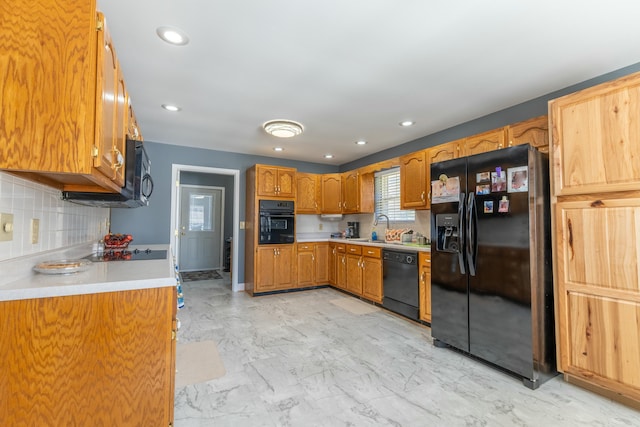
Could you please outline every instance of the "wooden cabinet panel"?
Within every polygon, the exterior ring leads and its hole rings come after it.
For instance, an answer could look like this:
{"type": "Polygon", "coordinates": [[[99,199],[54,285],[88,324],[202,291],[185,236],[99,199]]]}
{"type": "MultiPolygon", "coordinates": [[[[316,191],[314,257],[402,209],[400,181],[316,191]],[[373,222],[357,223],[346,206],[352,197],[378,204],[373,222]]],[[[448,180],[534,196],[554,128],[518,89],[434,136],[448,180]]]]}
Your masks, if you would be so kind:
{"type": "Polygon", "coordinates": [[[322,183],[321,188],[322,192],[321,201],[322,199],[321,208],[321,212],[329,214],[336,213],[342,213],[342,191],[341,174],[322,174],[322,183]]]}
{"type": "Polygon", "coordinates": [[[632,292],[640,295],[640,197],[629,199],[602,199],[561,202],[556,205],[556,254],[558,273],[557,282],[565,286],[584,286],[632,292]]]}
{"type": "Polygon", "coordinates": [[[3,365],[0,375],[0,418],[4,426],[48,426],[143,425],[166,426],[173,422],[175,359],[175,343],[171,332],[175,329],[176,295],[175,286],[139,290],[0,302],[0,359],[3,365]]]}
{"type": "MultiPolygon", "coordinates": [[[[366,298],[378,303],[382,303],[382,261],[378,254],[378,257],[364,256],[362,258],[362,267],[363,271],[362,276],[362,295],[366,298]]],[[[366,254],[368,250],[364,249],[363,253],[366,254]]]]}
{"type": "Polygon", "coordinates": [[[11,14],[14,18],[0,27],[0,38],[3,42],[3,57],[9,69],[3,82],[4,93],[13,95],[0,98],[0,109],[6,119],[0,129],[0,169],[65,190],[120,192],[124,176],[114,167],[120,163],[124,164],[124,150],[119,157],[113,150],[118,146],[120,131],[126,128],[126,115],[118,105],[122,100],[118,93],[119,82],[124,82],[103,15],[96,12],[96,3],[70,0],[53,8],[44,3],[34,6],[31,2],[16,0],[11,3],[11,8],[19,12],[11,14]],[[36,45],[38,54],[33,54],[36,45]],[[13,70],[11,64],[17,64],[13,70]]]}
{"type": "Polygon", "coordinates": [[[504,148],[507,146],[506,141],[506,128],[501,128],[471,136],[466,138],[463,147],[461,156],[468,156],[496,150],[504,148]]]}
{"type": "Polygon", "coordinates": [[[295,182],[296,170],[292,168],[285,168],[261,165],[256,165],[257,183],[256,191],[258,196],[278,197],[287,198],[291,198],[295,197],[295,182]]]}
{"type": "Polygon", "coordinates": [[[640,101],[640,72],[626,77],[599,85],[550,101],[549,106],[552,125],[552,140],[555,195],[564,195],[633,190],[640,188],[640,101]]]}
{"type": "Polygon", "coordinates": [[[400,180],[401,209],[426,209],[428,192],[427,183],[427,170],[428,166],[427,159],[427,152],[424,150],[400,157],[400,180]]]}
{"type": "Polygon", "coordinates": [[[336,285],[337,283],[336,277],[338,259],[338,255],[336,249],[336,243],[331,242],[328,249],[329,253],[328,272],[328,281],[330,285],[336,285]]]}
{"type": "Polygon", "coordinates": [[[565,369],[570,373],[589,378],[597,375],[603,384],[614,389],[622,389],[632,398],[640,401],[640,365],[637,358],[640,353],[640,301],[626,301],[605,297],[569,292],[568,297],[568,309],[569,321],[568,330],[571,353],[568,357],[568,365],[565,369]]]}
{"type": "Polygon", "coordinates": [[[419,287],[420,309],[420,319],[426,322],[431,322],[431,254],[427,252],[419,252],[419,287]]]}
{"type": "Polygon", "coordinates": [[[262,292],[275,290],[277,288],[276,279],[275,263],[276,253],[276,249],[271,246],[263,246],[257,248],[256,253],[255,292],[262,292]]]}
{"type": "Polygon", "coordinates": [[[307,286],[311,286],[315,283],[314,276],[314,254],[313,250],[307,251],[300,251],[299,249],[297,257],[298,262],[297,263],[298,279],[297,283],[299,287],[307,286]]]}
{"type": "Polygon", "coordinates": [[[336,286],[339,288],[344,290],[347,289],[347,255],[342,252],[337,252],[336,276],[336,286]]]}
{"type": "Polygon", "coordinates": [[[295,252],[294,245],[278,245],[275,261],[276,285],[279,289],[285,289],[295,287],[296,285],[297,276],[295,266],[295,252]]]}
{"type": "Polygon", "coordinates": [[[529,144],[534,147],[543,152],[548,152],[549,141],[548,128],[548,116],[544,115],[517,123],[508,126],[507,133],[508,147],[525,144],[529,144]]]}
{"type": "Polygon", "coordinates": [[[357,295],[362,295],[362,279],[361,256],[347,253],[346,258],[346,290],[357,295]]]}
{"type": "Polygon", "coordinates": [[[359,176],[357,171],[350,171],[342,174],[341,178],[342,182],[342,213],[357,213],[359,209],[359,176]]]}
{"type": "Polygon", "coordinates": [[[297,186],[296,193],[296,206],[295,204],[296,213],[305,214],[316,214],[320,213],[320,209],[321,185],[320,176],[316,174],[304,173],[297,172],[296,181],[297,186]]]}
{"type": "Polygon", "coordinates": [[[316,284],[325,284],[329,283],[329,243],[315,243],[315,277],[314,279],[316,284]]]}

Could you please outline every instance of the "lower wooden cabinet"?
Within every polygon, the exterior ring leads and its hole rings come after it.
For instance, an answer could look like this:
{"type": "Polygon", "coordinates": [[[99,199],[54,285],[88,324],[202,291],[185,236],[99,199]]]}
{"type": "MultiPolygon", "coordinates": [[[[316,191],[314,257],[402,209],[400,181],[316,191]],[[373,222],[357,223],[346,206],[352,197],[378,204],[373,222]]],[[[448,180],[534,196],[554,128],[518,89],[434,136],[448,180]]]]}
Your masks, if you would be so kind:
{"type": "Polygon", "coordinates": [[[296,282],[297,280],[295,256],[295,249],[294,245],[282,244],[284,245],[267,245],[259,246],[256,251],[256,264],[255,285],[254,292],[258,293],[278,290],[289,289],[297,286],[296,282]]]}
{"type": "Polygon", "coordinates": [[[158,288],[0,302],[0,358],[2,365],[0,376],[0,418],[3,426],[170,426],[173,422],[175,367],[176,291],[174,286],[158,288]]]}
{"type": "Polygon", "coordinates": [[[346,253],[346,244],[340,243],[336,245],[336,279],[335,286],[341,289],[346,290],[347,286],[347,269],[346,260],[347,262],[346,253]]]}
{"type": "Polygon", "coordinates": [[[363,271],[362,276],[362,296],[370,300],[378,303],[382,303],[383,292],[382,285],[382,267],[381,248],[376,248],[367,246],[363,246],[361,266],[363,271]]]}
{"type": "Polygon", "coordinates": [[[336,274],[337,262],[338,256],[336,248],[336,243],[331,241],[328,245],[328,284],[335,286],[336,284],[336,274]]]}
{"type": "Polygon", "coordinates": [[[323,284],[327,284],[329,281],[328,273],[329,269],[329,244],[325,242],[320,242],[312,243],[299,243],[297,246],[297,268],[298,274],[297,287],[303,287],[323,284]]]}
{"type": "Polygon", "coordinates": [[[614,198],[580,196],[582,197],[559,201],[555,206],[555,248],[554,255],[556,259],[555,294],[558,355],[558,369],[567,376],[581,380],[640,403],[640,269],[640,197],[614,198]]]}
{"type": "Polygon", "coordinates": [[[419,309],[420,315],[420,319],[426,322],[431,322],[431,254],[428,252],[419,252],[419,293],[420,305],[419,309]]]}

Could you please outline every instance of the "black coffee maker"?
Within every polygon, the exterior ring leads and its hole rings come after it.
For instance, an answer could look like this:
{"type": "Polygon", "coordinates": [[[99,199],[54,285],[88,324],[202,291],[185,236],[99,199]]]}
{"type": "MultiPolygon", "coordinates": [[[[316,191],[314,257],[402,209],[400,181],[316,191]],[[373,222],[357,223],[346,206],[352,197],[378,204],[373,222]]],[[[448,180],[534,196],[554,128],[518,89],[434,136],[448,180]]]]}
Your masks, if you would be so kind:
{"type": "Polygon", "coordinates": [[[351,222],[347,222],[346,237],[349,238],[359,238],[359,222],[355,221],[351,222]]]}

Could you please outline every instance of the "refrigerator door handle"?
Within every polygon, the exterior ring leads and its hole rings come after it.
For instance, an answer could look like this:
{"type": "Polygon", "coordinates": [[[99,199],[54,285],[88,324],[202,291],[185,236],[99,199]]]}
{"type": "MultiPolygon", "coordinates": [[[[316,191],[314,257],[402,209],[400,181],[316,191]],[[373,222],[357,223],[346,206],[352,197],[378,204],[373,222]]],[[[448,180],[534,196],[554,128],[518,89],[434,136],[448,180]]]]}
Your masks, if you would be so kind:
{"type": "Polygon", "coordinates": [[[461,274],[466,274],[465,264],[464,257],[464,251],[461,245],[465,243],[464,222],[464,213],[465,197],[465,193],[460,193],[459,201],[458,214],[459,223],[458,228],[459,237],[458,244],[458,257],[461,274]]]}
{"type": "Polygon", "coordinates": [[[469,272],[471,276],[476,276],[476,266],[477,244],[476,240],[477,218],[477,210],[475,200],[475,192],[470,192],[468,197],[466,219],[467,217],[467,229],[466,252],[468,262],[469,272]]]}

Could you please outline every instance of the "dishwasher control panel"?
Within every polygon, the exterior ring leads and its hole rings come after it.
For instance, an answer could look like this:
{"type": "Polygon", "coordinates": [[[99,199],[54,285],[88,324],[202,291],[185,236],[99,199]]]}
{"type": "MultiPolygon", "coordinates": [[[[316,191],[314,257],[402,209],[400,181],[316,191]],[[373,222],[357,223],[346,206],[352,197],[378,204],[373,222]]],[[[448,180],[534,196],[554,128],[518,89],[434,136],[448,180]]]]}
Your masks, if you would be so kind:
{"type": "Polygon", "coordinates": [[[417,265],[417,252],[403,252],[387,250],[383,250],[383,260],[399,263],[413,265],[417,265]]]}

